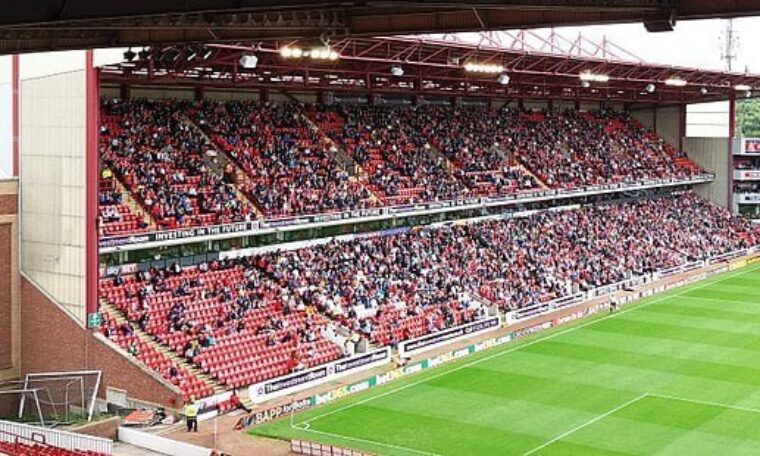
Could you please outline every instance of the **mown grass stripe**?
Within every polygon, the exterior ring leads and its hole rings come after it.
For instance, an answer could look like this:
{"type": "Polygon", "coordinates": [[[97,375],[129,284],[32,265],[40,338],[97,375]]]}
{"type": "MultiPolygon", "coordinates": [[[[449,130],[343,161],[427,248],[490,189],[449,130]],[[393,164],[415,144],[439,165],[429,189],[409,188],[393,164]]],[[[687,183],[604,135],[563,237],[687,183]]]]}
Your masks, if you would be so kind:
{"type": "Polygon", "coordinates": [[[760,454],[755,428],[738,425],[739,412],[700,411],[698,404],[671,405],[648,399],[641,410],[638,403],[596,419],[636,395],[656,390],[658,394],[760,408],[760,370],[749,362],[760,349],[760,330],[757,337],[752,331],[760,325],[758,294],[749,302],[746,285],[760,279],[757,265],[643,301],[612,315],[603,315],[470,358],[300,415],[298,421],[310,423],[310,431],[291,428],[281,421],[253,430],[260,435],[309,438],[391,455],[408,455],[420,450],[438,454],[522,454],[590,420],[596,420],[539,451],[543,454],[699,454],[703,447],[718,453],[760,454]],[[669,426],[663,407],[677,408],[688,416],[691,406],[698,417],[669,426]],[[721,307],[706,307],[707,301],[721,307]],[[736,287],[715,287],[734,283],[736,287]]]}

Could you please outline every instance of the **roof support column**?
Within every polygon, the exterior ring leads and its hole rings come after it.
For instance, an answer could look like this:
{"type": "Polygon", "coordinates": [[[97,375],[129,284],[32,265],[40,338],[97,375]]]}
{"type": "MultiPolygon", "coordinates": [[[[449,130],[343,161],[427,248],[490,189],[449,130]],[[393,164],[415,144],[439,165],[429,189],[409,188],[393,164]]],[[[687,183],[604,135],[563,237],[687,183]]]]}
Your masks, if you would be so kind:
{"type": "Polygon", "coordinates": [[[12,97],[12,174],[15,178],[19,176],[20,142],[20,58],[18,54],[14,54],[11,58],[11,75],[12,97]]]}
{"type": "Polygon", "coordinates": [[[205,90],[203,86],[196,86],[194,89],[194,100],[197,101],[202,101],[205,97],[205,90]]]}
{"type": "Polygon", "coordinates": [[[85,109],[86,115],[85,124],[86,144],[85,157],[85,173],[86,177],[85,194],[85,252],[86,256],[85,265],[85,306],[88,322],[90,315],[98,311],[99,307],[98,296],[99,279],[98,210],[99,196],[99,154],[98,145],[99,123],[99,78],[98,71],[94,64],[93,50],[86,50],[85,75],[85,109]]]}
{"type": "Polygon", "coordinates": [[[268,102],[269,102],[269,90],[265,88],[263,89],[261,89],[259,93],[260,101],[265,103],[268,102]]]}
{"type": "Polygon", "coordinates": [[[684,147],[684,138],[686,134],[686,105],[687,104],[683,103],[679,105],[679,127],[678,146],[679,152],[683,152],[684,147]]]}
{"type": "Polygon", "coordinates": [[[728,155],[727,186],[727,208],[733,212],[733,199],[734,177],[733,141],[736,134],[736,97],[735,92],[732,91],[729,99],[729,119],[728,126],[729,124],[727,151],[728,155]]]}
{"type": "Polygon", "coordinates": [[[122,84],[119,86],[120,98],[123,100],[129,100],[131,97],[131,85],[129,84],[122,84]]]}

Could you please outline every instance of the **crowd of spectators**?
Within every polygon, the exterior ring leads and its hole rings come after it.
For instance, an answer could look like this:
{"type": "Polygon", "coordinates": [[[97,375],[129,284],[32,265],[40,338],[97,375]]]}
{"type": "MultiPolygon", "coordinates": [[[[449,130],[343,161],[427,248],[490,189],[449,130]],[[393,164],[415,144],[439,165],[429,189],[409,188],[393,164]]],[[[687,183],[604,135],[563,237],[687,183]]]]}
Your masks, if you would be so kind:
{"type": "MultiPolygon", "coordinates": [[[[702,172],[694,163],[626,113],[607,110],[588,112],[565,110],[528,111],[512,108],[460,107],[424,105],[407,106],[339,104],[331,106],[305,106],[297,103],[156,101],[140,100],[105,100],[102,105],[101,154],[104,161],[157,222],[160,229],[248,220],[254,217],[254,210],[238,197],[240,189],[268,218],[315,214],[381,206],[521,193],[543,188],[567,188],[664,178],[686,178],[702,172]],[[248,177],[237,180],[235,171],[216,172],[208,166],[208,149],[214,147],[223,150],[248,177]],[[353,177],[338,148],[366,172],[353,177]],[[207,139],[186,120],[191,119],[210,137],[213,145],[203,143],[207,139]],[[306,117],[315,118],[316,129],[306,117]]],[[[122,224],[118,230],[106,230],[108,235],[132,230],[122,224]]],[[[119,216],[112,207],[102,215],[111,219],[119,216]]]]}
{"type": "Polygon", "coordinates": [[[735,160],[735,169],[744,170],[760,170],[760,159],[754,157],[748,158],[740,157],[736,157],[735,160]]]}
{"type": "Polygon", "coordinates": [[[517,162],[514,151],[507,147],[511,140],[509,134],[519,126],[514,117],[505,116],[498,110],[481,107],[446,107],[430,105],[418,107],[416,118],[417,128],[424,133],[432,145],[443,153],[458,169],[457,174],[472,192],[478,196],[491,196],[530,191],[541,187],[534,177],[525,171],[517,162]]]}
{"type": "Polygon", "coordinates": [[[311,214],[371,207],[378,203],[371,199],[370,191],[347,172],[344,165],[339,161],[325,137],[308,125],[302,111],[303,107],[294,103],[275,104],[269,103],[230,101],[232,102],[203,102],[195,115],[195,122],[207,132],[217,146],[227,152],[248,175],[250,183],[245,185],[243,190],[257,203],[265,214],[272,217],[311,214]]]}
{"type": "Polygon", "coordinates": [[[342,128],[331,132],[332,139],[349,153],[368,175],[369,184],[383,199],[386,205],[390,205],[442,200],[458,199],[468,195],[468,189],[456,175],[447,160],[433,152],[425,132],[416,128],[418,122],[417,113],[414,108],[402,106],[367,106],[343,104],[335,106],[336,113],[344,122],[342,128]]]}
{"type": "Polygon", "coordinates": [[[689,161],[676,160],[674,149],[668,147],[664,140],[643,127],[627,113],[610,110],[583,112],[572,110],[547,110],[540,112],[530,113],[515,109],[502,109],[501,114],[502,122],[513,126],[504,144],[520,161],[548,186],[554,188],[574,188],[593,185],[667,178],[687,178],[702,171],[689,161]]]}
{"type": "Polygon", "coordinates": [[[469,223],[419,228],[287,250],[277,250],[185,268],[175,264],[164,270],[147,270],[133,276],[104,279],[103,295],[124,311],[140,328],[235,387],[332,360],[351,352],[325,333],[332,321],[350,333],[365,337],[376,344],[388,345],[484,317],[492,304],[506,310],[529,306],[568,295],[758,244],[760,239],[757,228],[690,193],[648,198],[469,223]],[[217,358],[232,349],[248,355],[236,361],[248,367],[230,366],[230,360],[217,358]],[[273,351],[278,354],[273,361],[265,361],[273,351]]]}
{"type": "Polygon", "coordinates": [[[125,203],[125,199],[123,194],[117,187],[112,174],[110,170],[105,169],[101,175],[99,182],[99,220],[100,222],[99,231],[102,236],[110,236],[128,233],[132,234],[148,231],[149,224],[144,218],[133,212],[129,205],[125,203]]]}
{"type": "Polygon", "coordinates": [[[104,319],[100,332],[107,338],[119,346],[135,359],[156,372],[166,380],[179,388],[182,392],[186,401],[192,396],[199,397],[207,396],[213,393],[213,388],[206,384],[180,365],[162,353],[139,338],[133,325],[129,322],[119,323],[110,315],[104,313],[104,319]]]}
{"type": "Polygon", "coordinates": [[[193,104],[182,101],[124,100],[112,99],[103,101],[101,105],[100,153],[104,162],[124,184],[157,222],[160,228],[173,228],[202,225],[213,225],[251,219],[253,215],[250,207],[238,198],[234,186],[210,170],[206,161],[203,139],[199,133],[184,121],[185,113],[191,110],[193,104]]]}
{"type": "Polygon", "coordinates": [[[235,260],[215,261],[184,269],[175,263],[164,269],[155,268],[105,280],[101,284],[101,293],[110,301],[137,327],[230,387],[239,387],[337,359],[344,354],[345,347],[336,345],[337,337],[326,339],[328,319],[304,303],[293,304],[281,298],[282,291],[259,267],[261,259],[252,257],[235,260]]]}

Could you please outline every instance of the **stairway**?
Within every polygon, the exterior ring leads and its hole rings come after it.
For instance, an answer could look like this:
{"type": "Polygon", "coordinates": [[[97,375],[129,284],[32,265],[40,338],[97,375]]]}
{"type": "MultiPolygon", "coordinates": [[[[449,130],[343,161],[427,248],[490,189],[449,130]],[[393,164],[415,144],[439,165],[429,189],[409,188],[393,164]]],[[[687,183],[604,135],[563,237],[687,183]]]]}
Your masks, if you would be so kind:
{"type": "MultiPolygon", "coordinates": [[[[118,192],[122,194],[123,202],[125,204],[129,207],[132,213],[140,217],[148,223],[151,231],[157,230],[157,222],[145,207],[143,206],[134,199],[131,193],[117,177],[115,173],[111,172],[113,176],[112,180],[118,192]]],[[[101,162],[101,170],[109,168],[105,164],[101,162]]]]}
{"type": "Polygon", "coordinates": [[[459,167],[449,160],[449,158],[444,154],[435,146],[431,144],[429,148],[424,148],[421,150],[427,150],[429,155],[433,157],[441,160],[444,165],[444,169],[451,173],[455,170],[459,170],[459,167]]]}
{"type": "MultiPolygon", "coordinates": [[[[154,340],[152,336],[146,333],[136,324],[132,322],[134,333],[140,341],[150,346],[206,384],[212,387],[215,394],[223,392],[227,390],[223,385],[199,369],[197,367],[162,344],[154,340]]],[[[100,298],[100,312],[107,314],[119,324],[123,324],[129,322],[123,313],[105,299],[100,298]]]]}
{"type": "Polygon", "coordinates": [[[520,169],[525,174],[532,177],[539,185],[542,189],[547,189],[548,187],[542,180],[521,163],[518,162],[514,167],[516,167],[520,169]]]}
{"type": "Polygon", "coordinates": [[[300,115],[302,119],[310,129],[318,134],[322,140],[329,144],[331,146],[329,151],[333,153],[346,171],[352,176],[354,176],[360,173],[360,167],[349,154],[344,151],[326,132],[323,132],[318,123],[307,114],[301,113],[300,115]]]}
{"type": "Polygon", "coordinates": [[[185,119],[185,124],[196,131],[204,141],[204,144],[215,151],[217,160],[213,160],[204,153],[204,160],[209,167],[218,175],[223,175],[225,169],[228,165],[232,165],[235,169],[234,186],[237,198],[247,204],[252,208],[257,219],[261,219],[266,218],[263,209],[259,206],[258,202],[248,196],[245,192],[241,191],[241,187],[245,184],[250,184],[248,174],[225,152],[218,148],[205,132],[190,119],[185,119]]]}
{"type": "Polygon", "coordinates": [[[372,186],[369,182],[369,177],[365,169],[360,165],[322,129],[319,125],[310,115],[302,113],[301,116],[305,123],[325,141],[332,146],[330,151],[334,153],[338,161],[342,163],[344,168],[349,174],[351,179],[359,181],[370,193],[370,200],[375,204],[380,204],[382,201],[378,194],[377,189],[372,186]]]}

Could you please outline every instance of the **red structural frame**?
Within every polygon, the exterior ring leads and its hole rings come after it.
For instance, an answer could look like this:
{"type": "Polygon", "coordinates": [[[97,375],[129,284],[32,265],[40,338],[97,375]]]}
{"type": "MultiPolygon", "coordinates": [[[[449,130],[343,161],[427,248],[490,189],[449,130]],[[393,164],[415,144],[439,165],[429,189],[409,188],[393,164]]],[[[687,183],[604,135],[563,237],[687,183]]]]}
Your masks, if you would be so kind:
{"type": "Polygon", "coordinates": [[[99,79],[98,70],[94,65],[93,50],[86,50],[85,75],[86,93],[85,97],[86,109],[86,182],[85,186],[86,204],[85,216],[86,244],[86,263],[85,288],[86,312],[88,316],[98,310],[99,306],[98,297],[99,265],[98,226],[98,207],[99,159],[98,142],[99,120],[99,79]]]}
{"type": "Polygon", "coordinates": [[[736,122],[736,100],[734,95],[729,100],[729,120],[728,143],[728,164],[727,187],[727,208],[732,211],[733,205],[734,170],[733,140],[737,133],[736,122]]]}
{"type": "Polygon", "coordinates": [[[247,44],[184,44],[150,48],[146,58],[103,67],[103,81],[121,84],[147,84],[229,89],[235,88],[304,91],[353,91],[413,95],[610,102],[637,104],[679,104],[727,100],[735,90],[734,85],[745,84],[760,90],[760,76],[590,57],[580,57],[426,38],[398,37],[348,37],[329,42],[329,46],[341,55],[338,61],[316,61],[308,58],[286,59],[279,54],[283,46],[297,46],[305,49],[326,45],[318,41],[268,40],[247,44]],[[464,65],[469,62],[501,65],[510,79],[509,85],[499,85],[496,74],[478,74],[465,71],[464,65]],[[609,76],[609,81],[582,87],[578,74],[586,71],[609,76]],[[240,66],[240,55],[250,53],[258,57],[257,68],[247,69],[240,66]],[[688,81],[684,87],[667,86],[665,80],[679,78],[688,81]],[[403,76],[393,76],[390,71],[392,66],[400,66],[404,71],[403,76]],[[656,86],[655,93],[648,93],[644,88],[650,83],[656,86]]]}
{"type": "Polygon", "coordinates": [[[15,178],[19,176],[20,138],[20,63],[18,54],[11,55],[11,75],[12,97],[12,174],[15,178]]]}

